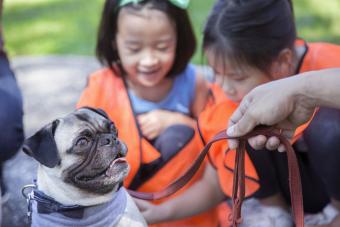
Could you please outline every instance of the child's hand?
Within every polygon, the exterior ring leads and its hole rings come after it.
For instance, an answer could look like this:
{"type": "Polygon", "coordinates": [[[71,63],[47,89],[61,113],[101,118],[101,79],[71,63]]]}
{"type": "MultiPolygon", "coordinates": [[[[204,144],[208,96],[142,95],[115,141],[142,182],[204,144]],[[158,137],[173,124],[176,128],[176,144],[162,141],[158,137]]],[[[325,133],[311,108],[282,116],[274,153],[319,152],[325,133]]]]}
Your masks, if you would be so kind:
{"type": "Polygon", "coordinates": [[[161,133],[166,127],[169,116],[169,112],[168,111],[160,110],[155,110],[150,112],[149,112],[138,116],[138,121],[143,134],[146,138],[150,140],[154,139],[160,135],[161,133]]]}
{"type": "Polygon", "coordinates": [[[177,112],[173,112],[164,110],[155,110],[150,112],[149,112],[138,116],[138,121],[143,134],[146,138],[150,140],[154,139],[160,135],[165,129],[172,125],[177,124],[183,124],[187,125],[192,126],[195,124],[193,119],[183,114],[177,112]]]}
{"type": "Polygon", "coordinates": [[[163,217],[162,209],[159,208],[159,206],[153,204],[147,201],[139,199],[134,198],[134,201],[136,204],[141,213],[148,224],[153,224],[158,223],[162,221],[162,215],[163,217]]]}

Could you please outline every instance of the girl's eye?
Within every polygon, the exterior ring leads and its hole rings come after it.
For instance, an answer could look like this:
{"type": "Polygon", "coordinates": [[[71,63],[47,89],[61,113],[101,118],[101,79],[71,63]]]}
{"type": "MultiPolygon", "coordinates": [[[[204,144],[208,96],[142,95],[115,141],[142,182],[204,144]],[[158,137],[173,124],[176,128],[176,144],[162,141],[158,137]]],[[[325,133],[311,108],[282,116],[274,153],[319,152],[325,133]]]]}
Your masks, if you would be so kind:
{"type": "Polygon", "coordinates": [[[90,140],[89,139],[85,137],[82,137],[78,139],[76,143],[76,146],[81,147],[86,147],[90,142],[90,140]]]}
{"type": "Polygon", "coordinates": [[[138,47],[128,47],[129,52],[136,53],[140,51],[140,48],[138,47]]]}
{"type": "Polygon", "coordinates": [[[244,75],[242,75],[234,74],[230,76],[233,80],[238,81],[242,81],[246,79],[248,77],[244,75]]]}
{"type": "Polygon", "coordinates": [[[169,48],[169,46],[157,46],[157,50],[162,51],[167,51],[169,48]]]}
{"type": "Polygon", "coordinates": [[[245,77],[239,77],[234,79],[236,81],[242,81],[246,79],[245,77]]]}
{"type": "Polygon", "coordinates": [[[113,133],[117,138],[118,136],[118,131],[114,124],[111,124],[110,127],[110,132],[113,133]]]}

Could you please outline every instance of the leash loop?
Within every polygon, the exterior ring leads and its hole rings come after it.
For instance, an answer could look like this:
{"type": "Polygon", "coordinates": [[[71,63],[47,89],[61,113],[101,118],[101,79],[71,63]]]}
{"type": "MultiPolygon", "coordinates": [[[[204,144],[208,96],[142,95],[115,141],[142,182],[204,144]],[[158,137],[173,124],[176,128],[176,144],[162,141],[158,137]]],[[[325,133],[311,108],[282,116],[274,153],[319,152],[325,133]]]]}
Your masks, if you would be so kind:
{"type": "Polygon", "coordinates": [[[245,196],[245,168],[244,164],[245,160],[245,146],[249,138],[259,135],[264,135],[268,137],[276,136],[285,147],[287,152],[289,183],[291,198],[291,205],[296,227],[304,227],[304,219],[303,202],[301,181],[299,167],[296,155],[289,141],[282,134],[282,130],[279,130],[273,127],[257,126],[252,132],[240,137],[231,137],[226,134],[226,130],[224,130],[215,135],[206,145],[201,152],[198,157],[184,174],[178,178],[166,188],[161,191],[152,193],[132,191],[128,190],[131,196],[141,199],[148,200],[154,200],[163,198],[173,194],[183,187],[192,177],[196,172],[200,166],[208,152],[212,144],[220,140],[235,139],[239,139],[239,146],[236,151],[236,155],[234,171],[233,188],[232,196],[233,204],[233,208],[231,220],[232,220],[232,226],[235,227],[241,222],[241,208],[243,200],[245,196]]]}
{"type": "Polygon", "coordinates": [[[22,192],[23,197],[26,199],[27,205],[27,215],[28,221],[31,225],[32,219],[32,202],[34,198],[34,189],[36,189],[36,185],[34,184],[28,184],[23,187],[21,192],[22,192]],[[26,191],[31,190],[28,192],[26,191]]]}

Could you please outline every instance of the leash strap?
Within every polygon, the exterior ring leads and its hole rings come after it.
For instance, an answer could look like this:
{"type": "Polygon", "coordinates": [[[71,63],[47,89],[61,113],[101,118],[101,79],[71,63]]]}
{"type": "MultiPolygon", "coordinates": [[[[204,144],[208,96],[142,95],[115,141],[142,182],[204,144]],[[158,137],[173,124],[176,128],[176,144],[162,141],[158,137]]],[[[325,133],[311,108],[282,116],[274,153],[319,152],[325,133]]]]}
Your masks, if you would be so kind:
{"type": "Polygon", "coordinates": [[[296,227],[304,227],[303,199],[299,167],[296,155],[289,141],[280,133],[275,132],[275,128],[272,128],[260,126],[255,128],[253,131],[244,136],[238,137],[228,137],[225,130],[221,131],[211,139],[200,153],[198,157],[187,171],[181,176],[167,187],[161,191],[152,193],[128,190],[129,194],[134,197],[145,200],[157,200],[172,195],[184,186],[194,175],[200,166],[208,152],[212,144],[218,141],[230,139],[239,139],[239,146],[236,151],[236,155],[234,172],[232,197],[233,205],[231,216],[232,227],[235,227],[242,222],[241,215],[241,208],[245,195],[245,169],[244,164],[245,152],[245,148],[248,138],[258,135],[264,135],[268,137],[274,136],[278,137],[280,141],[286,148],[288,161],[289,183],[291,198],[291,204],[296,227]]]}

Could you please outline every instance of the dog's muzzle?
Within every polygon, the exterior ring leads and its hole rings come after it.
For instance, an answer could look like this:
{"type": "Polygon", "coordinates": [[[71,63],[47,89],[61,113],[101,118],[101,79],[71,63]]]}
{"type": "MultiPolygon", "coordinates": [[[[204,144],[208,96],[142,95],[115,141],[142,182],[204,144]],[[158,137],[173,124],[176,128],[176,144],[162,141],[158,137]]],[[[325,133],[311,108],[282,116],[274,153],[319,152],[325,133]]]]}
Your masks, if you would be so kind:
{"type": "Polygon", "coordinates": [[[112,133],[98,133],[92,143],[90,149],[84,159],[83,162],[78,165],[69,167],[71,168],[65,170],[66,176],[66,180],[80,188],[93,192],[100,193],[106,193],[114,189],[115,185],[120,184],[126,176],[129,170],[129,167],[125,158],[127,151],[126,145],[118,139],[116,135],[112,133]]]}

